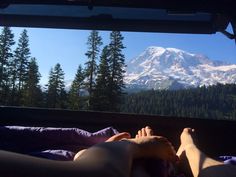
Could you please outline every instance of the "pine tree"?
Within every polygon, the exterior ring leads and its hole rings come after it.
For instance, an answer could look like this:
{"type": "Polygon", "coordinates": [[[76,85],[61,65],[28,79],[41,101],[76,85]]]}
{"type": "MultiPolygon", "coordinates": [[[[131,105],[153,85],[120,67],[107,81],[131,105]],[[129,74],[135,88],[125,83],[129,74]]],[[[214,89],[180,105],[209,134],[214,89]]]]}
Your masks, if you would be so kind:
{"type": "Polygon", "coordinates": [[[51,108],[65,108],[65,98],[66,96],[64,78],[64,73],[59,63],[57,63],[54,68],[50,70],[48,85],[47,96],[47,106],[51,108]]]}
{"type": "Polygon", "coordinates": [[[84,64],[86,65],[85,71],[85,75],[87,82],[85,83],[89,93],[89,97],[88,104],[90,104],[90,99],[93,93],[93,92],[95,85],[95,78],[97,70],[97,65],[96,61],[98,57],[100,49],[100,47],[102,44],[102,38],[99,36],[98,31],[94,30],[92,31],[91,31],[90,35],[88,38],[87,44],[88,46],[88,50],[85,55],[88,57],[88,61],[84,64]]]}
{"type": "Polygon", "coordinates": [[[84,81],[84,73],[81,65],[79,65],[75,78],[72,83],[69,93],[69,108],[75,110],[79,110],[81,107],[81,103],[80,92],[82,87],[83,89],[84,81]]]}
{"type": "Polygon", "coordinates": [[[6,104],[8,99],[9,99],[7,95],[9,95],[10,90],[9,82],[9,78],[10,78],[9,74],[9,70],[10,60],[12,59],[13,55],[11,48],[15,43],[14,40],[14,35],[9,27],[5,27],[2,29],[2,33],[0,35],[0,104],[6,104]]]}
{"type": "Polygon", "coordinates": [[[121,50],[125,48],[122,42],[124,38],[123,37],[119,31],[112,31],[110,35],[110,41],[111,39],[109,46],[110,54],[109,59],[109,63],[111,70],[110,89],[110,96],[111,110],[116,111],[120,110],[119,109],[119,107],[122,101],[121,99],[123,94],[123,90],[125,86],[124,82],[125,64],[125,58],[121,50]]]}
{"type": "Polygon", "coordinates": [[[16,63],[14,58],[13,57],[10,61],[9,72],[10,79],[9,77],[10,83],[10,88],[11,92],[10,90],[11,97],[9,99],[9,104],[13,106],[14,104],[15,106],[18,105],[17,100],[18,99],[17,96],[17,75],[18,77],[17,72],[17,63],[16,63]]]}
{"type": "Polygon", "coordinates": [[[98,70],[96,81],[96,85],[95,87],[94,94],[91,99],[92,108],[93,110],[106,111],[110,111],[110,98],[109,100],[110,94],[109,90],[110,78],[110,71],[108,63],[109,51],[109,50],[108,46],[105,46],[102,52],[99,65],[98,70]]]}
{"type": "Polygon", "coordinates": [[[17,82],[18,99],[18,103],[22,98],[22,91],[27,80],[27,76],[29,63],[30,54],[29,43],[29,39],[27,34],[27,30],[24,29],[23,32],[22,32],[18,42],[18,45],[15,51],[14,61],[16,66],[17,80],[18,84],[17,82]]]}
{"type": "Polygon", "coordinates": [[[28,78],[25,85],[23,92],[23,105],[26,106],[32,106],[30,107],[41,106],[42,104],[42,100],[43,100],[42,96],[42,92],[39,84],[40,78],[41,76],[39,72],[37,63],[35,58],[32,58],[29,64],[28,76],[27,76],[28,78]]]}

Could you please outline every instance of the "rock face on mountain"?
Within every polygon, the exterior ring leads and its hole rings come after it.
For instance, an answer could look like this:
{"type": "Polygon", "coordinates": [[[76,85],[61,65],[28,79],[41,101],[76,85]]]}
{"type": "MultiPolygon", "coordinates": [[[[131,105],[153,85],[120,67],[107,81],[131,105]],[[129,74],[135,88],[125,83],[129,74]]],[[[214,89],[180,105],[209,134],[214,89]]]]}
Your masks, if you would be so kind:
{"type": "Polygon", "coordinates": [[[136,90],[145,89],[177,89],[194,87],[206,85],[206,86],[213,85],[219,83],[236,83],[236,64],[230,64],[219,61],[215,61],[211,60],[204,55],[194,54],[179,49],[171,48],[167,48],[157,47],[151,46],[153,47],[148,47],[145,51],[135,58],[129,61],[127,64],[125,79],[125,83],[127,84],[127,88],[136,90]]]}

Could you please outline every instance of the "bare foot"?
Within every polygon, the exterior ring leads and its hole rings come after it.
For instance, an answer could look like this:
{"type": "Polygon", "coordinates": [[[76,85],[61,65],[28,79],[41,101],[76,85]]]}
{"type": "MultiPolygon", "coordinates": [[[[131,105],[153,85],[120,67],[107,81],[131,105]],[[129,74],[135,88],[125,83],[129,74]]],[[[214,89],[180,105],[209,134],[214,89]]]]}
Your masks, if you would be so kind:
{"type": "Polygon", "coordinates": [[[135,169],[134,167],[132,171],[134,175],[131,177],[140,177],[161,176],[171,176],[167,174],[171,174],[171,170],[169,167],[169,171],[165,171],[164,169],[160,170],[159,171],[153,163],[159,162],[152,159],[154,158],[166,160],[168,160],[163,163],[167,163],[171,166],[173,166],[173,164],[168,162],[173,162],[175,163],[178,159],[178,157],[174,154],[176,153],[172,145],[165,137],[159,136],[154,136],[153,130],[148,126],[146,126],[146,127],[139,130],[135,138],[140,144],[140,138],[149,138],[151,139],[147,139],[148,143],[151,143],[150,146],[153,146],[153,147],[149,147],[140,154],[145,155],[145,158],[146,158],[147,152],[149,152],[152,156],[148,159],[139,160],[138,162],[142,164],[136,163],[135,169]],[[153,137],[157,138],[157,140],[152,140],[153,137]],[[145,164],[147,163],[149,167],[147,168],[145,164]],[[151,168],[149,162],[152,162],[151,168]],[[150,140],[153,141],[157,141],[155,142],[150,142],[150,140]],[[155,143],[154,147],[152,144],[152,143],[155,143]]]}
{"type": "Polygon", "coordinates": [[[165,137],[159,136],[142,136],[142,137],[131,139],[124,140],[134,143],[138,148],[138,149],[137,153],[134,156],[134,158],[156,158],[174,162],[176,161],[176,153],[173,146],[172,145],[165,137]]]}
{"type": "Polygon", "coordinates": [[[195,144],[193,138],[194,129],[188,128],[184,128],[182,132],[180,137],[181,143],[181,144],[177,152],[177,155],[180,157],[186,149],[186,148],[190,147],[195,146],[195,144]]]}
{"type": "Polygon", "coordinates": [[[145,126],[147,127],[143,128],[137,132],[135,139],[136,138],[148,136],[150,136],[154,135],[153,131],[149,126],[145,126]]]}
{"type": "MultiPolygon", "coordinates": [[[[142,160],[139,159],[139,161],[135,161],[135,163],[132,169],[132,173],[131,173],[132,175],[130,176],[135,177],[150,177],[150,175],[144,165],[147,162],[144,159],[142,160]]],[[[140,129],[137,133],[135,137],[135,139],[139,141],[138,139],[144,137],[149,137],[154,135],[153,131],[149,126],[145,126],[147,127],[140,129]]]]}

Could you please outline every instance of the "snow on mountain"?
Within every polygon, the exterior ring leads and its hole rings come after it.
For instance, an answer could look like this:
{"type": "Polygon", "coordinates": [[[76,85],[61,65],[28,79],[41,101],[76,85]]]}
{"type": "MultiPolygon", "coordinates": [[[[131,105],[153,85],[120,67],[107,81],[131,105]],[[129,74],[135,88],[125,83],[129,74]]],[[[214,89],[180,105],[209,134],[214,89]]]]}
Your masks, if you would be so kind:
{"type": "Polygon", "coordinates": [[[201,86],[206,85],[206,86],[213,85],[219,83],[236,83],[236,64],[229,64],[224,62],[211,60],[203,55],[190,53],[179,49],[171,48],[165,48],[152,46],[149,47],[143,52],[138,56],[131,60],[127,65],[125,79],[125,81],[129,89],[177,89],[193,87],[201,86]]]}
{"type": "Polygon", "coordinates": [[[65,80],[65,90],[68,92],[70,90],[73,80],[71,79],[67,80],[65,80]]]}

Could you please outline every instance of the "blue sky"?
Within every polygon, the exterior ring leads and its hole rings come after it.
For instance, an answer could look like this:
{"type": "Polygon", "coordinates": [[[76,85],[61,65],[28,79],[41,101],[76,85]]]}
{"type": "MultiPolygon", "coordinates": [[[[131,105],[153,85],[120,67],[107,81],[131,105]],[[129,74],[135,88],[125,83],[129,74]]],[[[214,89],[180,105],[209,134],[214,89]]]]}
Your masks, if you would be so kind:
{"type": "MultiPolygon", "coordinates": [[[[83,65],[86,61],[86,56],[84,55],[87,50],[86,42],[90,31],[82,30],[49,29],[33,28],[26,28],[28,32],[31,52],[31,56],[36,58],[39,65],[39,69],[42,76],[41,81],[42,85],[47,83],[50,68],[54,67],[56,63],[60,63],[65,73],[65,80],[73,79],[79,64],[83,65]]],[[[178,48],[189,52],[201,54],[208,56],[211,60],[217,60],[226,61],[232,63],[236,63],[236,48],[235,41],[230,40],[220,33],[212,35],[173,34],[163,33],[147,33],[127,32],[123,32],[125,49],[123,50],[127,61],[138,55],[149,46],[156,46],[178,48]]],[[[100,31],[104,45],[109,44],[109,31],[100,31]]],[[[15,35],[15,41],[18,41],[20,33],[22,32],[23,28],[12,28],[13,32],[15,35]]]]}

